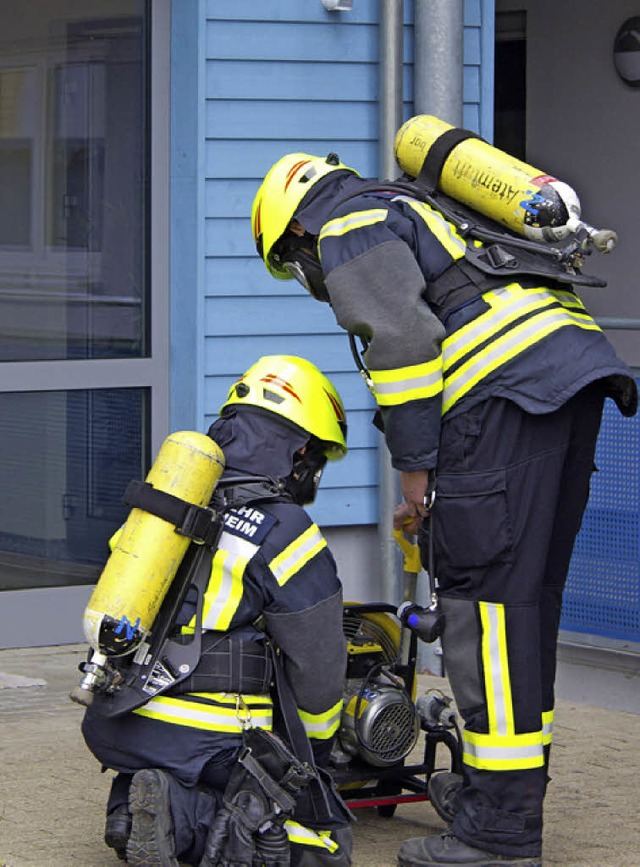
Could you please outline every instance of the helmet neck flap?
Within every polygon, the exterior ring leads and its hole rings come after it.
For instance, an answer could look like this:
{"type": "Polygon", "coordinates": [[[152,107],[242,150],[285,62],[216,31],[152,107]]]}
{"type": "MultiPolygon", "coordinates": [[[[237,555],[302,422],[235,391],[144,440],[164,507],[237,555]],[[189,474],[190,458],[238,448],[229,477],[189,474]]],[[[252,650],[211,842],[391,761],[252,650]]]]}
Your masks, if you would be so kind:
{"type": "Polygon", "coordinates": [[[221,448],[225,456],[225,474],[244,474],[265,476],[278,480],[282,485],[283,490],[299,505],[311,504],[314,500],[324,466],[327,460],[322,443],[295,425],[258,407],[246,406],[230,406],[223,409],[223,415],[210,426],[208,434],[221,448]]]}

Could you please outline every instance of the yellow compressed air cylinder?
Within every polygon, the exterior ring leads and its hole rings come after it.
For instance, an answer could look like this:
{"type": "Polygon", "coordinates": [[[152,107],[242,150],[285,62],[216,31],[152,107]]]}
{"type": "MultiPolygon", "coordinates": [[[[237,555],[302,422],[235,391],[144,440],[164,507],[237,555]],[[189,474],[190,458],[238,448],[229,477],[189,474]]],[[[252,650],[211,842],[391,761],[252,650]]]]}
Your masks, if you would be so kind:
{"type": "MultiPolygon", "coordinates": [[[[139,508],[133,508],[113,542],[112,551],[84,612],[83,625],[86,640],[96,652],[110,656],[121,656],[133,652],[149,633],[172,581],[191,541],[188,537],[177,533],[174,524],[139,508]]],[[[166,438],[145,480],[155,488],[200,507],[208,505],[224,467],[224,456],[219,446],[206,435],[191,431],[179,431],[166,438]]]]}
{"type": "MultiPolygon", "coordinates": [[[[593,229],[581,221],[581,206],[577,194],[570,186],[477,138],[469,137],[455,145],[444,160],[438,186],[441,192],[531,240],[553,242],[565,239],[580,228],[593,229]]],[[[430,115],[419,115],[408,120],[397,132],[394,145],[396,161],[402,170],[414,178],[418,177],[427,154],[440,137],[454,127],[438,118],[430,115]]],[[[616,241],[608,236],[616,233],[608,233],[607,242],[610,246],[616,241]]]]}

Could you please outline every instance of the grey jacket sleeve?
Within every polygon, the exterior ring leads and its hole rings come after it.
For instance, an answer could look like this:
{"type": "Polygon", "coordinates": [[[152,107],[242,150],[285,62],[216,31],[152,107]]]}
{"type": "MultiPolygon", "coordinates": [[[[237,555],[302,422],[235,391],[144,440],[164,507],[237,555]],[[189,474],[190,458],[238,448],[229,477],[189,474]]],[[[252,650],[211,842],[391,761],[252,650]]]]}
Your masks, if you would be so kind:
{"type": "Polygon", "coordinates": [[[321,714],[333,707],[342,697],[344,677],[346,670],[346,643],[342,626],[343,611],[342,591],[302,611],[274,613],[269,611],[265,614],[267,630],[285,656],[285,669],[298,707],[312,714],[321,714]]]}
{"type": "Polygon", "coordinates": [[[374,382],[376,400],[382,410],[386,440],[394,468],[403,471],[430,469],[436,466],[440,434],[442,397],[442,344],[445,334],[444,327],[421,297],[425,287],[425,279],[409,246],[403,240],[395,239],[373,246],[364,253],[333,269],[326,280],[332,306],[339,324],[350,332],[367,338],[370,344],[363,358],[374,382]],[[389,376],[394,381],[386,388],[395,392],[391,400],[379,391],[376,381],[389,376]],[[431,379],[432,391],[426,394],[411,390],[420,376],[425,383],[431,379]]]}
{"type": "Polygon", "coordinates": [[[339,324],[352,333],[365,336],[371,341],[365,360],[372,370],[388,370],[419,364],[439,357],[445,329],[421,297],[425,287],[425,279],[410,248],[401,239],[387,241],[374,247],[358,257],[332,270],[326,281],[333,309],[339,324]]]}

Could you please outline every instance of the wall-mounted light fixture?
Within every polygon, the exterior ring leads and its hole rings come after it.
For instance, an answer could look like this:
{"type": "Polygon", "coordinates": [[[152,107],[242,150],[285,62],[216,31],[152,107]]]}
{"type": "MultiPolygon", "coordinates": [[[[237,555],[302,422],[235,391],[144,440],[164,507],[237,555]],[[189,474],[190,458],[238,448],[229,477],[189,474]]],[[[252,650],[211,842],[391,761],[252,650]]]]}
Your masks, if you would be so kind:
{"type": "Polygon", "coordinates": [[[613,59],[615,68],[618,75],[629,87],[640,88],[640,15],[628,19],[622,24],[615,37],[613,49],[613,59]]]}
{"type": "Polygon", "coordinates": [[[353,0],[322,0],[322,4],[324,8],[328,11],[347,11],[352,10],[353,0]]]}

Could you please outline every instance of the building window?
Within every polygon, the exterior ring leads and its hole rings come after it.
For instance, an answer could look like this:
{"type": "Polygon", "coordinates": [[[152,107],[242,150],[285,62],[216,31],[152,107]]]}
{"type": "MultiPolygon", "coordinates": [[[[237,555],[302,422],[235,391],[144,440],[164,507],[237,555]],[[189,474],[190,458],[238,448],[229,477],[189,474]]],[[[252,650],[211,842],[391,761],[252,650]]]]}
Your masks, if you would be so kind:
{"type": "Polygon", "coordinates": [[[140,0],[83,4],[83,18],[78,18],[78,6],[65,0],[51,0],[31,16],[23,12],[30,3],[2,5],[0,23],[5,39],[0,45],[0,361],[134,357],[148,355],[147,226],[147,162],[145,41],[145,4],[140,0]],[[99,7],[109,10],[105,18],[96,14],[99,7]]]}
{"type": "MultiPolygon", "coordinates": [[[[109,553],[108,539],[128,515],[122,497],[129,480],[143,478],[149,465],[152,415],[156,418],[165,380],[157,368],[167,357],[157,351],[162,341],[150,338],[151,284],[150,146],[165,138],[151,135],[151,14],[162,20],[168,46],[167,3],[160,0],[47,0],[0,4],[0,472],[3,487],[0,511],[0,591],[92,584],[97,578],[109,553]]],[[[154,287],[154,315],[162,308],[154,287]]]]}
{"type": "Polygon", "coordinates": [[[141,422],[148,412],[148,392],[142,389],[98,389],[0,394],[0,470],[4,502],[12,507],[2,509],[3,520],[0,529],[0,590],[7,590],[91,583],[96,580],[109,553],[107,540],[126,518],[128,510],[121,499],[130,479],[143,477],[147,454],[141,422]]]}

